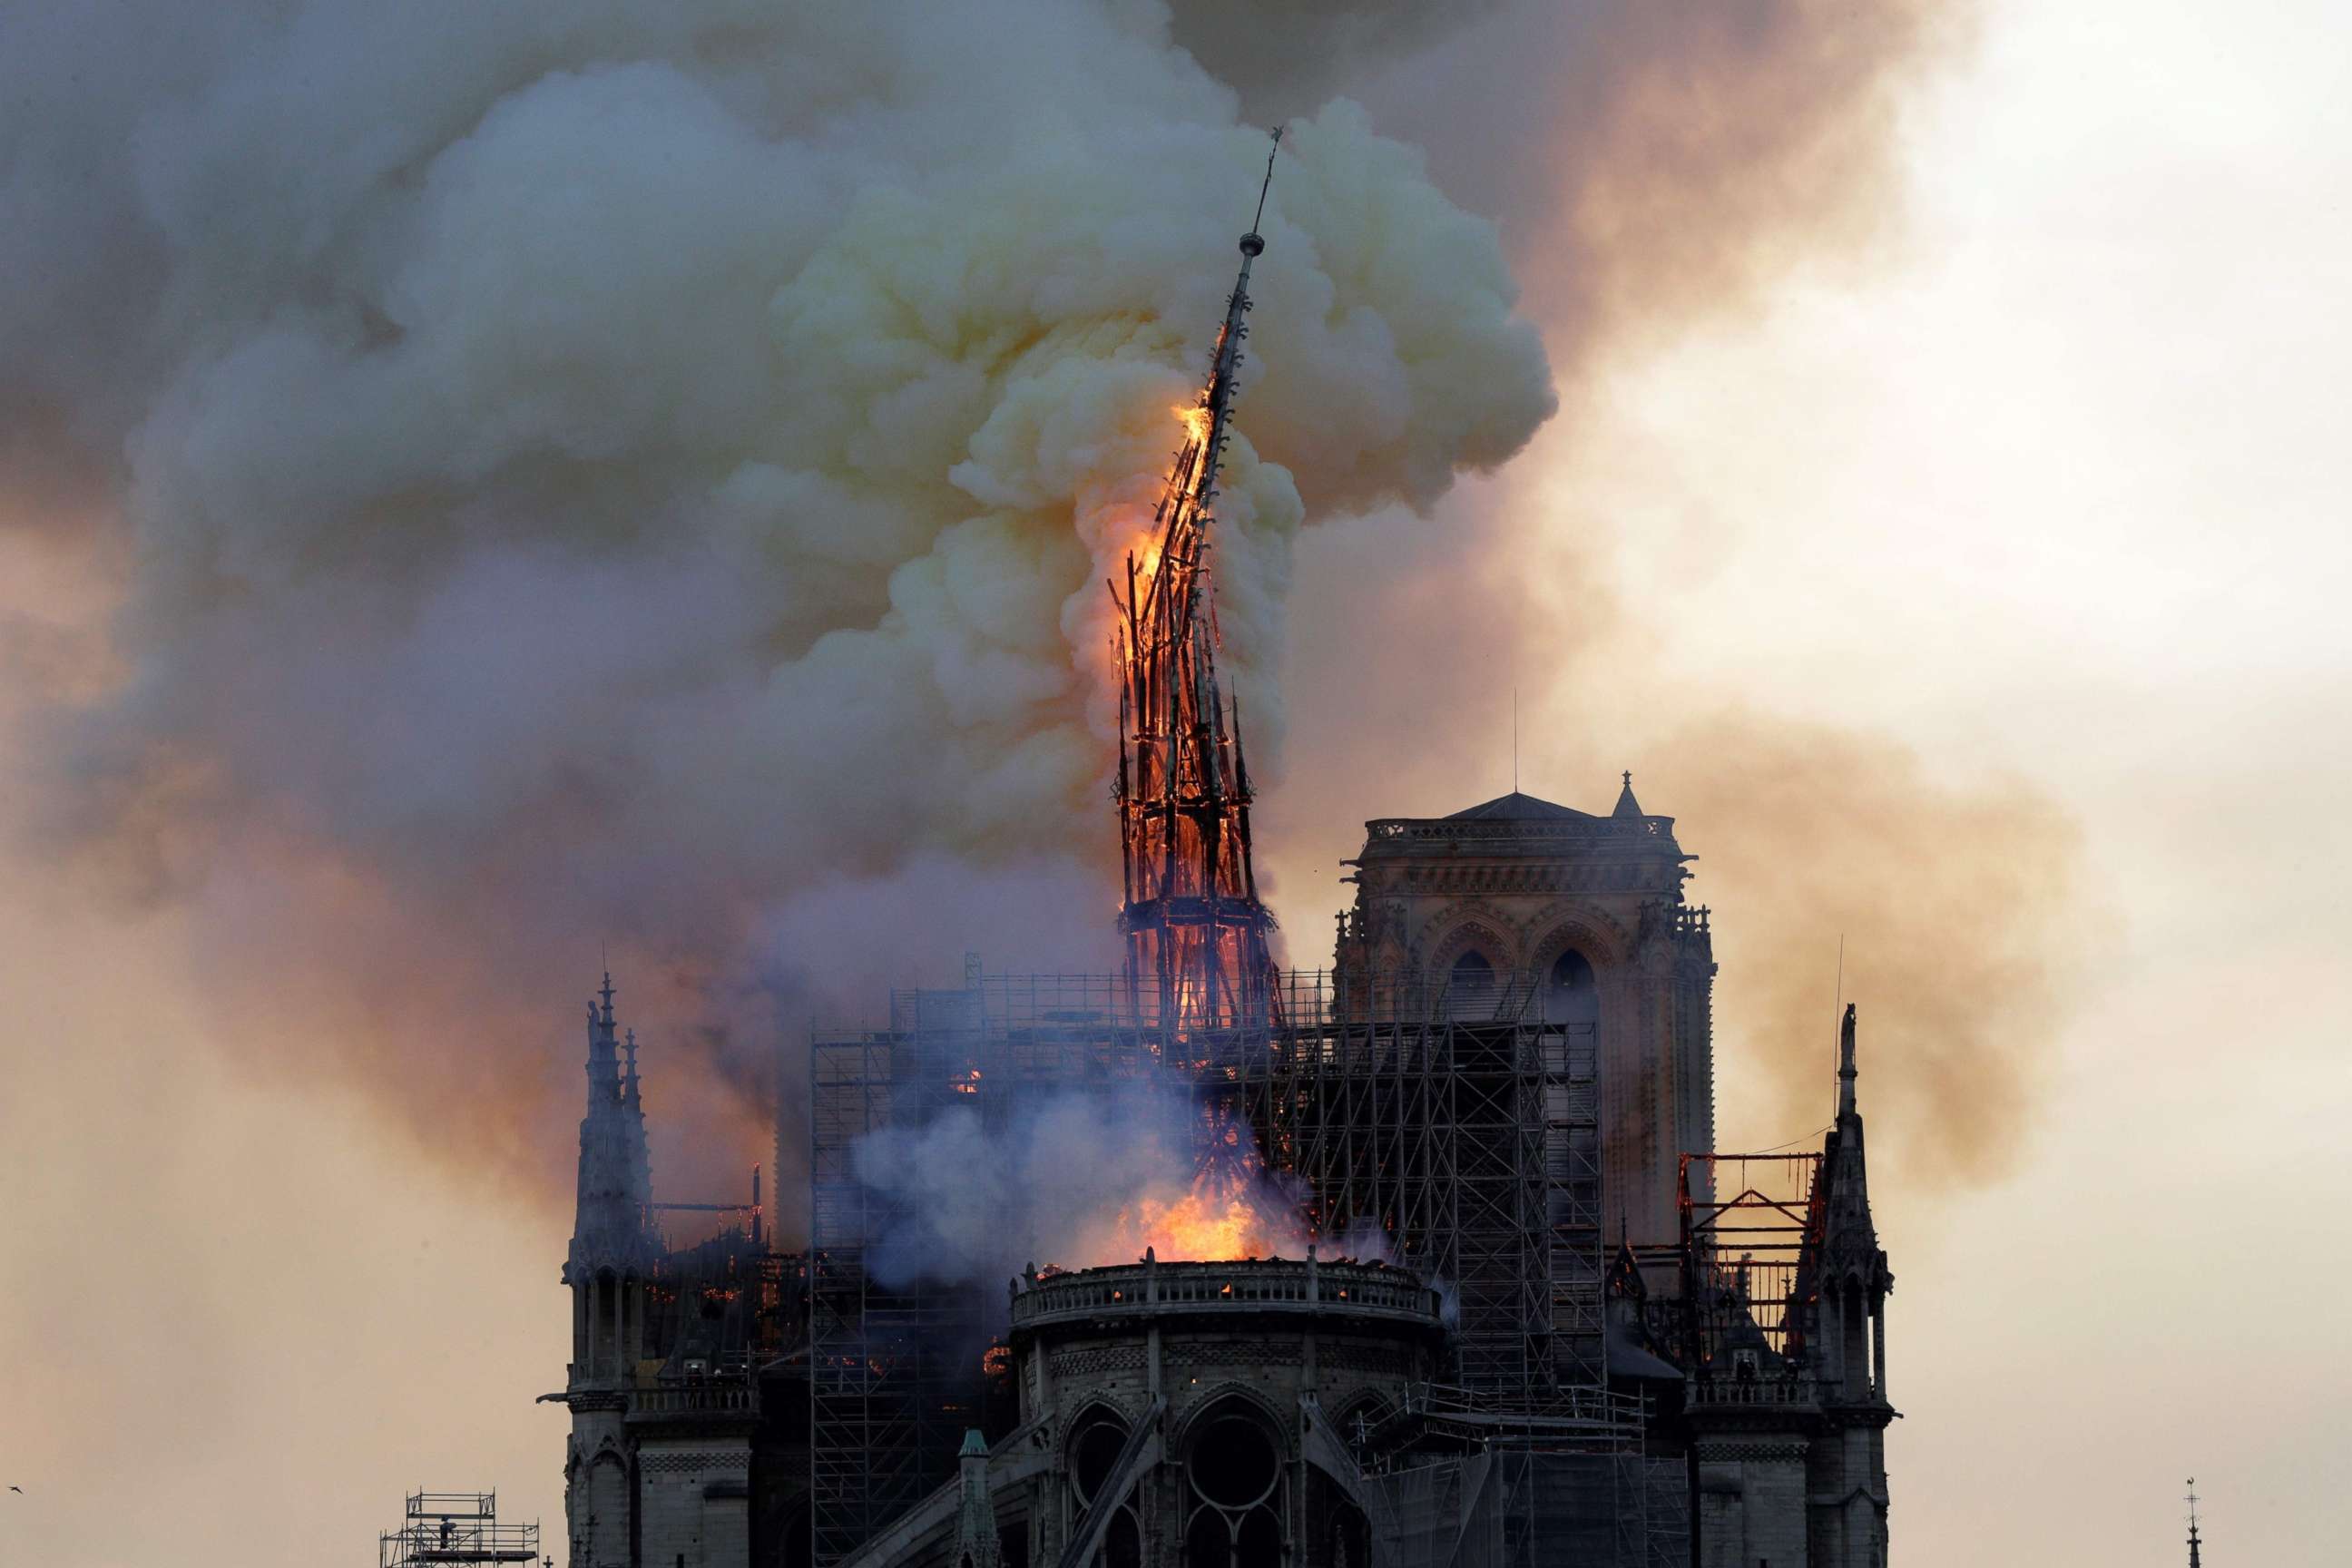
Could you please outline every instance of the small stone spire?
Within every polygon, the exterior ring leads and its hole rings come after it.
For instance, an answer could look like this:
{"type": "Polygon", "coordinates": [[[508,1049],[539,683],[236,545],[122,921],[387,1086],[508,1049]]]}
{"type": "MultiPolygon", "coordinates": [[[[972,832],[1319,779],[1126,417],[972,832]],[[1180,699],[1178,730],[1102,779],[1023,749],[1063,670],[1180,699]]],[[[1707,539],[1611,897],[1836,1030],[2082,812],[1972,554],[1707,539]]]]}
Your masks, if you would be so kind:
{"type": "Polygon", "coordinates": [[[600,1095],[616,1095],[620,1083],[615,1044],[613,1030],[614,1020],[613,1000],[614,994],[610,973],[605,972],[601,989],[588,1005],[589,1051],[586,1068],[590,1083],[590,1101],[592,1112],[600,1095]]]}
{"type": "Polygon", "coordinates": [[[1640,805],[1632,787],[1630,769],[1622,773],[1622,784],[1621,792],[1612,815],[1616,819],[1641,818],[1646,815],[1640,805]]]}
{"type": "Polygon", "coordinates": [[[588,1008],[587,1100],[581,1124],[575,1228],[570,1255],[572,1264],[625,1264],[649,1253],[652,1240],[646,1225],[650,1203],[650,1177],[633,1030],[627,1037],[625,1076],[614,1003],[614,990],[609,972],[588,1008]]]}
{"type": "Polygon", "coordinates": [[[958,1568],[1000,1568],[1001,1549],[993,1501],[988,1484],[988,1447],[982,1431],[968,1428],[959,1454],[959,1502],[954,1562],[958,1568]]]}
{"type": "Polygon", "coordinates": [[[1863,1121],[1855,1102],[1855,1008],[1848,1005],[1842,1022],[1839,1104],[1836,1124],[1825,1141],[1823,1166],[1819,1179],[1824,1185],[1823,1256],[1832,1276],[1862,1279],[1869,1289],[1883,1294],[1892,1284],[1884,1252],[1879,1248],[1869,1199],[1863,1121]]]}
{"type": "Polygon", "coordinates": [[[1851,1120],[1859,1124],[1856,1104],[1855,1087],[1857,1076],[1855,1047],[1855,1007],[1850,1004],[1845,1006],[1841,1026],[1838,1107],[1838,1120],[1841,1125],[1851,1120]]]}
{"type": "Polygon", "coordinates": [[[625,1034],[625,1063],[621,1100],[631,1188],[642,1205],[651,1205],[649,1149],[643,1108],[634,1028],[625,1034]]]}

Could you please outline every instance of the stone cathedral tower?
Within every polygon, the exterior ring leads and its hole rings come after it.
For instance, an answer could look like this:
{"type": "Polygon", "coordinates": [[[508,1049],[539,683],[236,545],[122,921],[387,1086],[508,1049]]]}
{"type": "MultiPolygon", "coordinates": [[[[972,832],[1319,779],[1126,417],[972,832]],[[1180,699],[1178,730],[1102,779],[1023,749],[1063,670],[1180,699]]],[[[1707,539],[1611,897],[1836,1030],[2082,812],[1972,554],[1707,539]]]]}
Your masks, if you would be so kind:
{"type": "Polygon", "coordinates": [[[733,1568],[747,1562],[788,1565],[804,1561],[808,1478],[806,1372],[801,1260],[772,1253],[762,1226],[756,1174],[751,1205],[655,1202],[635,1033],[618,1029],[610,975],[588,1009],[587,1103],[581,1128],[575,1229],[562,1275],[573,1300],[572,1355],[561,1400],[572,1417],[564,1466],[568,1568],[733,1568]],[[665,1233],[664,1215],[703,1222],[699,1241],[665,1233]]]}
{"type": "Polygon", "coordinates": [[[562,1276],[573,1297],[573,1348],[564,1397],[573,1419],[566,1467],[566,1513],[572,1563],[579,1568],[633,1563],[636,1458],[625,1420],[644,1345],[646,1291],[660,1253],[651,1220],[650,1170],[633,1031],[626,1039],[625,1070],[609,974],[588,1010],[587,1104],[581,1129],[575,1228],[562,1276]]]}
{"type": "Polygon", "coordinates": [[[1343,974],[1419,975],[1444,984],[1457,1017],[1464,1008],[1525,1005],[1528,987],[1551,1019],[1595,1024],[1600,1046],[1602,1168],[1608,1237],[1665,1244],[1677,1237],[1678,1156],[1713,1149],[1712,955],[1707,910],[1684,903],[1686,855],[1673,836],[1674,818],[1644,813],[1626,775],[1612,811],[1598,816],[1516,792],[1444,817],[1373,820],[1355,867],[1356,900],[1341,921],[1336,965],[1343,974]]]}

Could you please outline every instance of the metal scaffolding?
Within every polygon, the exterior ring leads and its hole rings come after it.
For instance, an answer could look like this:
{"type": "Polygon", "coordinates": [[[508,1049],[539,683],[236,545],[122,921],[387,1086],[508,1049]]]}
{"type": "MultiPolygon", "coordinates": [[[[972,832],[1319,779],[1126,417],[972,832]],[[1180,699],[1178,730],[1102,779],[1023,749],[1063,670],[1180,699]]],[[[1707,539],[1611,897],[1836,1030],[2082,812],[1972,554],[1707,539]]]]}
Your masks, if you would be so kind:
{"type": "Polygon", "coordinates": [[[1682,1461],[1644,1458],[1638,1450],[1581,1451],[1534,1444],[1497,1446],[1365,1477],[1361,1485],[1380,1536],[1390,1545],[1385,1560],[1400,1568],[1538,1568],[1569,1563],[1596,1568],[1684,1568],[1690,1558],[1682,1461]]]}
{"type": "Polygon", "coordinates": [[[422,1491],[407,1496],[403,1525],[380,1536],[380,1568],[418,1568],[445,1564],[541,1563],[538,1523],[501,1523],[497,1518],[495,1493],[447,1493],[422,1491]]]}
{"type": "Polygon", "coordinates": [[[1701,1385],[1717,1371],[1755,1376],[1792,1373],[1807,1364],[1809,1310],[1819,1291],[1809,1267],[1823,1238],[1822,1154],[1811,1150],[1799,1152],[1685,1154],[1681,1162],[1680,1191],[1682,1283],[1676,1308],[1682,1319],[1671,1339],[1701,1385]]]}
{"type": "Polygon", "coordinates": [[[1549,1020],[1535,976],[1507,974],[1470,990],[1417,974],[1345,984],[1319,971],[1279,974],[1271,1022],[1243,1026],[1162,1028],[1156,994],[1118,976],[971,976],[961,990],[896,992],[887,1029],[818,1030],[812,1045],[812,1343],[814,1553],[817,1564],[835,1563],[947,1479],[961,1433],[977,1421],[993,1293],[970,1282],[885,1288],[869,1274],[867,1250],[900,1219],[897,1199],[859,1181],[855,1151],[869,1132],[923,1125],[948,1108],[966,1105],[997,1126],[1031,1093],[1146,1080],[1188,1096],[1199,1109],[1204,1156],[1217,1131],[1245,1121],[1270,1169],[1299,1181],[1313,1230],[1329,1239],[1377,1235],[1391,1255],[1459,1302],[1457,1383],[1481,1399],[1526,1414],[1580,1408],[1603,1386],[1597,1042],[1591,1023],[1549,1020]]]}

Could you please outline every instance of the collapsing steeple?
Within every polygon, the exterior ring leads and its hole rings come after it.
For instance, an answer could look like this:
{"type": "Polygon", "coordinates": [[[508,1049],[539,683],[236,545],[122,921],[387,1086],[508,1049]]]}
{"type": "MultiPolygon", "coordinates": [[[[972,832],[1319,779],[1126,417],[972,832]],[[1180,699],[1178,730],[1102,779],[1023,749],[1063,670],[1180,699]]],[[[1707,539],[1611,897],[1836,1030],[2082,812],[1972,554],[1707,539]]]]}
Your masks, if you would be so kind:
{"type": "Polygon", "coordinates": [[[1214,666],[1215,634],[1207,557],[1213,502],[1245,328],[1251,266],[1265,246],[1257,231],[1275,163],[1270,152],[1256,218],[1239,244],[1243,259],[1202,390],[1185,417],[1188,437],[1178,452],[1153,517],[1156,532],[1140,565],[1129,552],[1124,586],[1110,584],[1120,624],[1114,642],[1119,679],[1120,752],[1115,793],[1120,816],[1124,881],[1120,928],[1127,945],[1127,975],[1140,1013],[1148,989],[1161,1029],[1171,1038],[1199,1028],[1263,1023],[1271,1016],[1274,972],[1267,939],[1273,923],[1255,889],[1250,839],[1251,790],[1243,752],[1237,701],[1230,730],[1214,666]]]}

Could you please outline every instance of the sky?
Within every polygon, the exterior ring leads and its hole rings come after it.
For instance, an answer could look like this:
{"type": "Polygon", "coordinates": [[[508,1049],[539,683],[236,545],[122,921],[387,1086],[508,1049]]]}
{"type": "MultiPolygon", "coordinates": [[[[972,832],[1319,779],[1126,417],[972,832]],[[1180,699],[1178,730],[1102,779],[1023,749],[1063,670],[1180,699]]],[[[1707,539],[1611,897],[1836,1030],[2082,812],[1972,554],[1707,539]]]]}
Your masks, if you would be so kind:
{"type": "MultiPolygon", "coordinates": [[[[1853,233],[1795,235],[1715,305],[1654,314],[1589,354],[1563,349],[1582,321],[1475,145],[1367,83],[1375,125],[1426,120],[1435,180],[1495,216],[1560,373],[1560,412],[1516,458],[1412,518],[1389,512],[1301,536],[1289,621],[1289,753],[1264,809],[1276,909],[1294,933],[1325,930],[1364,817],[1450,811],[1510,785],[1510,690],[1518,689],[1517,779],[1532,794],[1603,810],[1622,766],[1700,859],[1693,892],[1717,907],[1719,1097],[1727,1140],[1770,1145],[1813,1129],[1769,1083],[1757,998],[1774,876],[1803,882],[1882,840],[1836,818],[1797,837],[1740,803],[1787,799],[1730,738],[1754,728],[1892,746],[1928,787],[2022,789],[2065,821],[2063,908],[2024,927],[2067,955],[2029,1000],[2041,1023],[1984,1161],[1938,1160],[1923,1063],[1872,1047],[1901,1032],[1874,928],[1820,900],[1797,994],[1818,996],[1825,1055],[1843,936],[1845,996],[1858,1003],[1879,1223],[1898,1281],[1890,1310],[1892,1531],[1905,1563],[2147,1563],[2181,1552],[2179,1493],[2195,1475],[2214,1562],[2323,1563],[2348,1531],[2340,1238],[2352,1202],[2345,896],[2352,639],[2338,603],[2347,580],[2345,276],[2352,274],[2352,25],[2319,5],[2223,17],[2209,6],[1994,4],[1889,104],[1887,170],[1853,233]],[[1439,649],[1429,683],[1370,681],[1398,639],[1362,598],[1370,557],[1412,562],[1401,596],[1439,649]],[[1743,842],[1809,858],[1752,869],[1743,842]]],[[[215,1002],[216,909],[87,900],[22,850],[0,885],[0,966],[15,996],[0,1108],[0,1188],[14,1215],[0,1263],[0,1560],[84,1564],[313,1561],[364,1547],[416,1487],[493,1487],[521,1516],[560,1521],[562,1413],[532,1400],[561,1384],[568,1309],[555,1278],[568,1217],[509,1142],[526,1130],[478,1115],[425,1044],[396,1116],[371,1083],[239,1041],[271,1015],[215,1002]]],[[[97,617],[105,595],[37,550],[10,555],[10,598],[97,617]]],[[[33,731],[10,731],[0,777],[30,773],[33,731]]],[[[289,1000],[278,1027],[318,1028],[319,1013],[289,1000]]],[[[296,1000],[335,976],[286,974],[296,1000]]]]}

